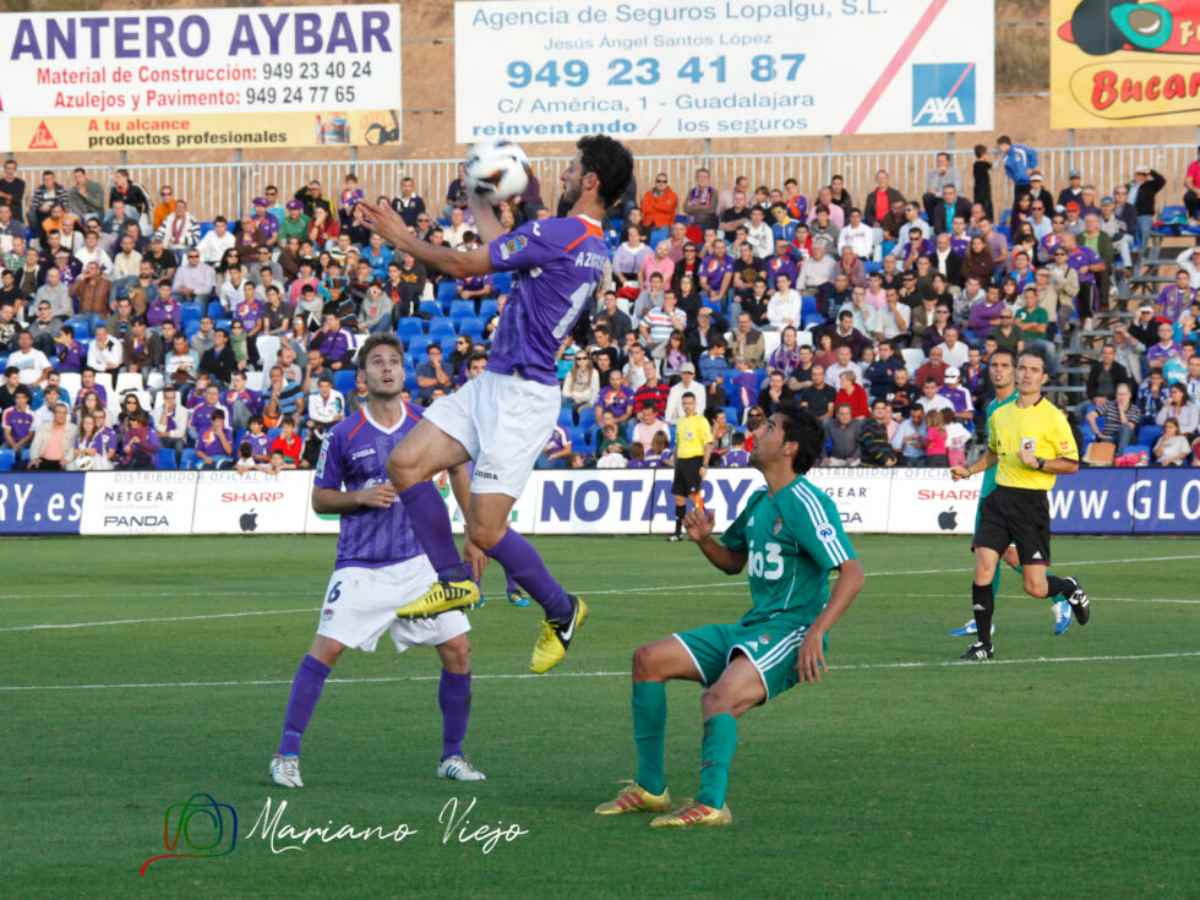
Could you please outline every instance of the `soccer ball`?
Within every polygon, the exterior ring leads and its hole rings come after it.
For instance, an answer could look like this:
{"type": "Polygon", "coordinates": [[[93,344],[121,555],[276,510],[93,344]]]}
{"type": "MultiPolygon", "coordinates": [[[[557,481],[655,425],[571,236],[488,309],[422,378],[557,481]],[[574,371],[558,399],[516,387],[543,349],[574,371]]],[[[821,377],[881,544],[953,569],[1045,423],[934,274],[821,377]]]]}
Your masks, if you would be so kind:
{"type": "Polygon", "coordinates": [[[528,158],[523,150],[518,144],[508,141],[489,141],[476,144],[470,148],[466,161],[466,188],[494,204],[510,199],[522,193],[528,185],[530,168],[528,158]]]}

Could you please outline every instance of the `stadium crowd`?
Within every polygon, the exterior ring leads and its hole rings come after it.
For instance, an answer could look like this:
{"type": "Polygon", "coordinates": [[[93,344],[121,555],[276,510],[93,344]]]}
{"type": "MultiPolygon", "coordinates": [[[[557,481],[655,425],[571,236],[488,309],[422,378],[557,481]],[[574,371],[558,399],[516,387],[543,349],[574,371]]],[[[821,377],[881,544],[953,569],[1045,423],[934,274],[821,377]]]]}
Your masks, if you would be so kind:
{"type": "MultiPolygon", "coordinates": [[[[714,183],[702,167],[686,187],[659,173],[644,193],[634,184],[605,224],[612,260],[594,307],[560,353],[563,412],[539,464],[547,468],[671,466],[674,429],[687,394],[711,423],[714,465],[746,465],[756,425],[778,408],[805,407],[825,423],[828,466],[943,466],[960,464],[979,435],[990,394],[986,363],[998,348],[1042,354],[1054,383],[1066,383],[1071,335],[1093,359],[1075,421],[1093,463],[1200,465],[1200,359],[1196,350],[1200,247],[1183,249],[1170,282],[1155,294],[1130,276],[1156,231],[1157,196],[1166,179],[1139,164],[1129,182],[1098,189],[1073,171],[1055,195],[1048,189],[1033,150],[1001,136],[994,151],[979,144],[969,183],[944,152],[936,155],[919,196],[905,197],[880,170],[871,185],[848,185],[836,174],[827,185],[714,183]]],[[[3,428],[0,469],[225,468],[272,470],[315,465],[324,431],[365,402],[365,388],[354,367],[354,349],[370,332],[395,331],[405,344],[409,400],[423,407],[481,371],[512,282],[507,274],[455,281],[397,254],[366,228],[355,205],[365,196],[353,173],[331,197],[316,180],[293,190],[265,184],[249,210],[194,210],[166,184],[153,194],[120,169],[107,187],[76,167],[67,186],[49,169],[31,191],[9,159],[0,178],[0,405],[3,428]]],[[[467,249],[478,245],[461,176],[440,205],[427,204],[410,177],[390,202],[416,234],[431,242],[467,249]]],[[[525,193],[499,208],[508,226],[551,215],[533,177],[525,193]]],[[[1186,172],[1187,191],[1175,230],[1200,217],[1200,158],[1186,172]]]]}

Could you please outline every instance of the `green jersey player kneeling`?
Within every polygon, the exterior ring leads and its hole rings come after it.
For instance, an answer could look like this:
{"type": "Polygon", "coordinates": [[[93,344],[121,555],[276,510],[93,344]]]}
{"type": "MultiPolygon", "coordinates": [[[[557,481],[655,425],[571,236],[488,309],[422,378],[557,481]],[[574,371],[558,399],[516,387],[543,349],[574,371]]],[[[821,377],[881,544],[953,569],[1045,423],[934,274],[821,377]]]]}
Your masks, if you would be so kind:
{"type": "Polygon", "coordinates": [[[737,623],[705,626],[638,647],[633,660],[632,712],[637,758],[636,780],[594,811],[601,816],[656,811],[651,827],[721,826],[733,821],[726,803],[728,775],[737,742],[737,720],[746,712],[800,683],[821,681],[825,635],[851,604],[863,585],[864,573],[844,532],[835,503],[803,476],[821,455],[825,436],[816,420],[805,411],[773,414],[755,431],[750,463],[764,474],[767,486],[752,495],[740,515],[719,542],[712,537],[713,525],[702,510],[692,510],[684,521],[689,535],[716,569],[735,575],[747,567],[752,607],[737,623]],[[666,710],[665,682],[674,678],[701,682],[704,729],[699,793],[672,813],[664,769],[666,710]],[[828,573],[835,568],[840,572],[831,594],[828,573]]]}

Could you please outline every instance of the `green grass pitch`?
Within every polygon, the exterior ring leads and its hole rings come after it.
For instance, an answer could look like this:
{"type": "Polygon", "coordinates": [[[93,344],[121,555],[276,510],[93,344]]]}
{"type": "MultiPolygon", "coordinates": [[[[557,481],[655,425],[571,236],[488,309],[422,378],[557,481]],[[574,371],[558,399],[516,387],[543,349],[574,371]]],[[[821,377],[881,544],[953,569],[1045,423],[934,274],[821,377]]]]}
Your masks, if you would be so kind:
{"type": "MultiPolygon", "coordinates": [[[[13,539],[0,543],[0,814],[5,898],[228,897],[684,897],[1184,896],[1197,892],[1196,821],[1200,806],[1196,686],[1200,668],[1200,545],[1180,540],[1057,539],[1055,572],[1078,575],[1092,596],[1092,623],[1056,639],[1048,604],[1020,596],[1017,578],[1007,575],[998,602],[995,664],[949,666],[967,644],[945,633],[969,618],[969,554],[965,537],[856,539],[868,585],[831,637],[829,675],[822,685],[798,688],[742,719],[730,790],[733,828],[698,832],[652,833],[645,817],[596,818],[591,811],[633,773],[627,672],[636,645],[700,623],[735,620],[748,604],[744,583],[709,568],[694,546],[647,538],[548,538],[536,542],[565,584],[587,596],[593,612],[565,663],[549,677],[525,677],[539,612],[508,607],[495,567],[484,582],[492,601],[472,615],[475,682],[468,752],[490,780],[465,787],[433,777],[441,738],[433,651],[346,653],[304,739],[303,791],[276,790],[266,778],[293,672],[311,639],[334,551],[332,538],[13,539]],[[162,849],[164,812],[197,792],[207,792],[239,815],[238,845],[219,859],[162,859],[139,878],[139,866],[162,849]],[[278,853],[248,833],[268,798],[289,803],[280,823],[416,829],[404,842],[312,839],[304,850],[278,853]],[[476,799],[466,830],[515,826],[528,832],[491,850],[447,836],[438,818],[449,798],[476,799]]],[[[682,682],[669,688],[668,782],[676,798],[691,796],[698,784],[699,688],[682,682]]],[[[205,820],[192,816],[191,845],[206,844],[205,820]]]]}

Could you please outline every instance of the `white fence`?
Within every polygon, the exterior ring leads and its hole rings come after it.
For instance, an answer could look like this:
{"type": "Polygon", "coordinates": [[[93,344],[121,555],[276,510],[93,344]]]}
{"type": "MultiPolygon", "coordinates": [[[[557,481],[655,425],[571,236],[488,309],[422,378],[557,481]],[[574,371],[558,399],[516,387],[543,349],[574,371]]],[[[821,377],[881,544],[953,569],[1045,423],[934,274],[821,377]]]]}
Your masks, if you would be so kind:
{"type": "MultiPolygon", "coordinates": [[[[320,181],[327,196],[336,197],[347,174],[354,171],[367,197],[398,195],[401,178],[412,175],[420,193],[435,212],[442,205],[449,183],[457,176],[457,159],[397,160],[247,161],[224,163],[128,164],[133,179],[155,197],[161,185],[172,185],[176,196],[187,199],[193,212],[203,219],[247,213],[252,199],[262,194],[266,184],[275,184],[286,197],[314,178],[320,181]]],[[[695,170],[702,165],[712,169],[714,183],[725,188],[738,176],[746,175],[754,186],[781,187],[787,177],[796,177],[802,192],[810,197],[835,174],[841,174],[852,196],[859,202],[881,167],[890,173],[892,184],[908,196],[920,196],[926,171],[932,166],[936,150],[885,150],[823,153],[704,155],[637,155],[636,173],[639,193],[650,187],[656,172],[665,171],[678,194],[693,183],[695,170]]],[[[1101,194],[1109,193],[1117,182],[1131,180],[1134,168],[1144,162],[1160,171],[1169,181],[1160,203],[1180,203],[1183,173],[1197,153],[1192,143],[1148,147],[1141,145],[1038,148],[1039,164],[1053,193],[1066,184],[1069,170],[1080,169],[1086,183],[1094,184],[1101,194]]],[[[559,175],[570,159],[563,157],[539,157],[532,160],[545,202],[553,207],[559,192],[559,175]]],[[[956,165],[969,185],[974,152],[971,148],[950,150],[956,165]]],[[[1000,204],[1010,194],[1002,172],[997,170],[992,177],[994,199],[1000,204]]],[[[40,182],[40,168],[27,166],[20,172],[32,189],[40,182]]],[[[90,176],[107,183],[116,166],[91,167],[90,176]]],[[[70,184],[69,171],[59,171],[60,182],[70,184]]]]}

